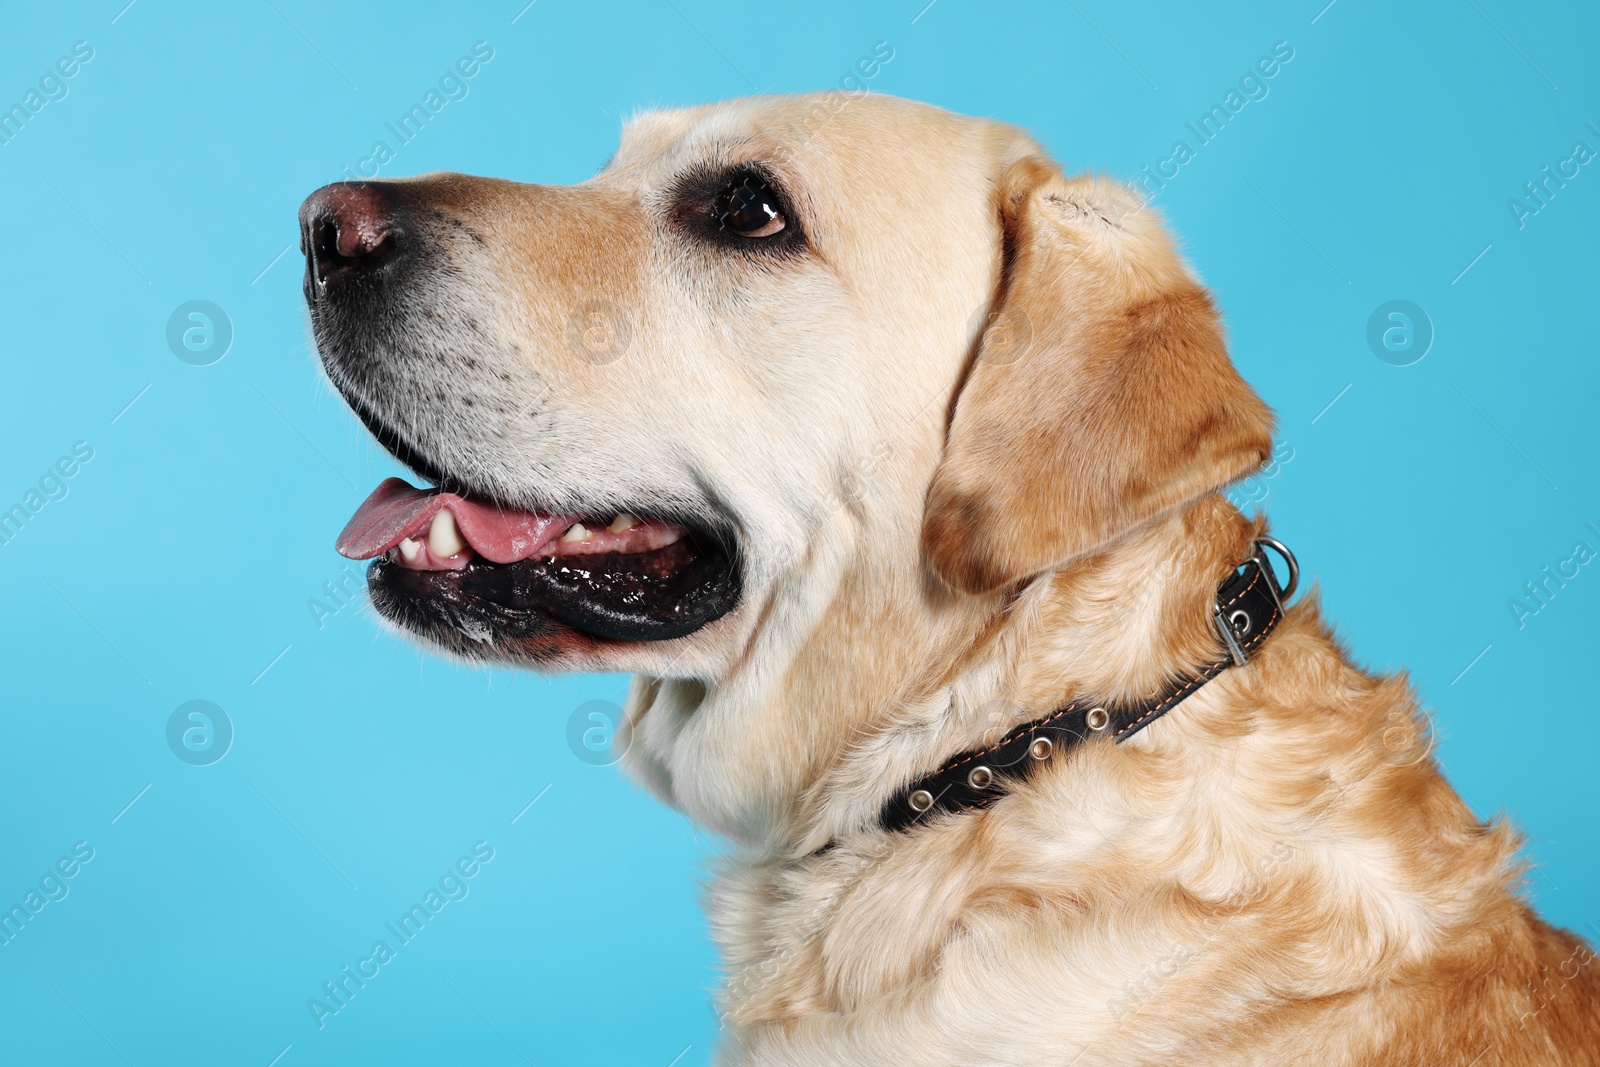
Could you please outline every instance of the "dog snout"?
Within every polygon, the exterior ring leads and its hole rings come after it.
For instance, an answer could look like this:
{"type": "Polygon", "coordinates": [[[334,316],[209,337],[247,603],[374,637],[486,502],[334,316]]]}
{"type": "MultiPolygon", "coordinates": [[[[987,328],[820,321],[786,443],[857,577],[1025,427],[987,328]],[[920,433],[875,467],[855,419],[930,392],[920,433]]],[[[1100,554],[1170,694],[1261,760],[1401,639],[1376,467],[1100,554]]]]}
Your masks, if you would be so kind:
{"type": "Polygon", "coordinates": [[[318,189],[305,200],[300,209],[301,249],[307,260],[305,283],[307,300],[314,302],[332,289],[362,275],[371,273],[394,255],[400,243],[399,213],[394,192],[383,183],[361,182],[339,182],[318,189]]]}

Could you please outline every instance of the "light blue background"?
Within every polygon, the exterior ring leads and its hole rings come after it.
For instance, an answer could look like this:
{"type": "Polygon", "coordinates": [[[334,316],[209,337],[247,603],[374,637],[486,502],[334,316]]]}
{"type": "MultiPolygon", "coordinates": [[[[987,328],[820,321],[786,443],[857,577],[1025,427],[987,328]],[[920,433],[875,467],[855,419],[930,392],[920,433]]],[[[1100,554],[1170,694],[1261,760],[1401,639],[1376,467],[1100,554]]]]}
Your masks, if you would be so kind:
{"type": "Polygon", "coordinates": [[[601,1063],[663,1067],[706,1063],[717,1030],[707,991],[716,978],[696,883],[716,844],[567,745],[568,716],[587,699],[621,699],[623,679],[462,670],[385,634],[355,605],[317,624],[307,603],[342,572],[332,538],[366,492],[395,469],[318,377],[300,296],[295,211],[304,195],[355,163],[475,40],[489,41],[495,57],[382,173],[391,176],[447,168],[549,183],[582,180],[611,154],[622,118],[640,107],[834,86],[880,40],[895,52],[870,87],[1029,127],[1068,165],[1132,177],[1161,158],[1278,41],[1295,57],[1173,180],[1159,200],[1227,315],[1236,362],[1278,412],[1286,463],[1258,489],[1357,658],[1379,670],[1407,668],[1436,717],[1444,765],[1477,812],[1510,814],[1527,832],[1531,895],[1550,918],[1593,937],[1600,917],[1594,765],[1600,718],[1592,682],[1600,608],[1600,563],[1590,563],[1520,628],[1507,602],[1581,540],[1599,551],[1596,306],[1600,163],[1588,164],[1520,229],[1506,203],[1581,140],[1600,150],[1599,17],[1592,5],[1344,0],[1265,5],[977,4],[969,0],[761,5],[694,0],[586,5],[564,0],[449,6],[246,0],[226,5],[110,0],[89,5],[8,4],[0,20],[0,104],[16,101],[79,39],[95,56],[0,153],[1,508],[18,501],[77,440],[95,456],[0,554],[4,679],[0,692],[0,904],[19,900],[57,858],[87,840],[96,855],[0,955],[0,1060],[68,1064],[601,1063]],[[305,1004],[479,839],[496,850],[470,887],[319,1032],[305,1004]],[[208,768],[180,763],[164,741],[168,715],[191,698],[219,703],[237,730],[228,756],[208,768]],[[202,368],[175,359],[163,336],[173,308],[194,298],[224,307],[236,333],[226,358],[202,368]],[[1436,335],[1424,360],[1402,368],[1378,360],[1365,341],[1370,312],[1392,298],[1425,308],[1436,335]]]}

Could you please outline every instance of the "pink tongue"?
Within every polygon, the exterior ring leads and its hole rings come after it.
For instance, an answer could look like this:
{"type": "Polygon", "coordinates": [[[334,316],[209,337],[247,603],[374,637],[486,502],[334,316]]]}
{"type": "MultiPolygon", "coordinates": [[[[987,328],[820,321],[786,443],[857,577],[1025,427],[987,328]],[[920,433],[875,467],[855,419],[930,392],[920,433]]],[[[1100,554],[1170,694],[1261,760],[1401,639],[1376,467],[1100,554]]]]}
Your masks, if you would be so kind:
{"type": "Polygon", "coordinates": [[[549,515],[483,504],[446,492],[418,489],[398,478],[389,478],[379,485],[351,518],[335,543],[338,553],[352,559],[369,559],[385,554],[407,536],[420,541],[425,538],[433,518],[440,509],[448,505],[464,538],[478,554],[495,563],[509,563],[531,557],[578,520],[576,516],[549,515]]]}

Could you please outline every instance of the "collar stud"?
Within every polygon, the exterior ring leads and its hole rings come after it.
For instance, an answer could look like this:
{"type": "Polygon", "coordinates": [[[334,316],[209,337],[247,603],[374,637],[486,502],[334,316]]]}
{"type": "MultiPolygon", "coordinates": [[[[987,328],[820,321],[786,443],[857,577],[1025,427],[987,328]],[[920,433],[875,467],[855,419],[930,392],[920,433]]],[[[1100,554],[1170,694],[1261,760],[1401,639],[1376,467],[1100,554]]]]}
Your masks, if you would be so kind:
{"type": "Polygon", "coordinates": [[[924,775],[908,785],[903,802],[892,800],[878,816],[877,826],[890,832],[909,829],[930,812],[951,813],[986,807],[1015,783],[1024,782],[1036,765],[1051,758],[1058,747],[1066,751],[1093,735],[1109,731],[1118,743],[1127,740],[1228,668],[1247,664],[1276,628],[1299,582],[1298,562],[1282,543],[1265,536],[1258,538],[1251,556],[1226,579],[1217,591],[1211,615],[1220,642],[1219,657],[1194,676],[1173,682],[1165,691],[1131,706],[1118,705],[1115,713],[1103,705],[1091,705],[1076,718],[1086,700],[1072,702],[1040,720],[1020,725],[991,746],[955,756],[941,769],[924,775]],[[1282,557],[1288,568],[1288,582],[1281,585],[1269,561],[1268,549],[1282,557]],[[994,772],[994,766],[1008,770],[1004,780],[994,772]]]}

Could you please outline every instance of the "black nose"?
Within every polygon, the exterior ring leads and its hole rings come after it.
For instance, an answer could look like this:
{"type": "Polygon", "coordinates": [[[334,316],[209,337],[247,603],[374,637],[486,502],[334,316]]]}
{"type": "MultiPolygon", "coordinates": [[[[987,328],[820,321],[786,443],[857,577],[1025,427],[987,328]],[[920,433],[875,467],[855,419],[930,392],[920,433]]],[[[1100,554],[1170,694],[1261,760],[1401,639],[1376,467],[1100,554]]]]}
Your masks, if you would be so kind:
{"type": "Polygon", "coordinates": [[[373,269],[395,253],[400,238],[394,194],[384,183],[342,182],[321,187],[306,199],[300,208],[301,249],[308,259],[305,283],[307,299],[313,301],[331,289],[373,269]]]}

